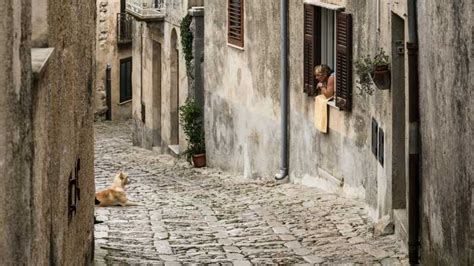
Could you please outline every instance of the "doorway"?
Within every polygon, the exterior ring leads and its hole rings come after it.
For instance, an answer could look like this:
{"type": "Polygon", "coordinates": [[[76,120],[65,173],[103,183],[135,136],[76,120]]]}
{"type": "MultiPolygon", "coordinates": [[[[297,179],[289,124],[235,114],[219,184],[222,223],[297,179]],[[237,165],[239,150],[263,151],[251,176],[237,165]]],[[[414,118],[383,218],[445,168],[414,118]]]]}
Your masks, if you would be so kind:
{"type": "Polygon", "coordinates": [[[170,145],[175,147],[169,147],[176,153],[175,149],[179,146],[179,52],[177,42],[177,33],[175,29],[173,29],[171,35],[171,43],[170,48],[171,52],[170,59],[170,131],[170,145]]]}
{"type": "Polygon", "coordinates": [[[392,52],[391,56],[392,60],[392,75],[391,80],[392,86],[391,90],[392,96],[392,171],[391,175],[392,177],[392,207],[394,211],[394,217],[396,230],[401,238],[407,240],[407,228],[408,224],[407,217],[407,162],[407,134],[406,130],[407,126],[407,113],[405,79],[405,22],[403,18],[393,13],[391,16],[392,26],[391,30],[392,34],[392,52]]]}
{"type": "Polygon", "coordinates": [[[161,147],[162,143],[161,128],[162,121],[161,117],[162,107],[162,86],[161,82],[162,78],[162,62],[161,43],[153,40],[153,48],[152,71],[152,87],[153,103],[152,107],[153,119],[153,146],[161,147]]]}
{"type": "Polygon", "coordinates": [[[405,97],[405,51],[404,46],[405,42],[404,35],[404,31],[405,27],[403,18],[397,15],[392,13],[392,85],[392,126],[393,130],[392,145],[393,158],[392,177],[392,203],[394,209],[406,209],[406,157],[405,159],[406,149],[405,138],[406,121],[405,108],[406,110],[405,97]]]}

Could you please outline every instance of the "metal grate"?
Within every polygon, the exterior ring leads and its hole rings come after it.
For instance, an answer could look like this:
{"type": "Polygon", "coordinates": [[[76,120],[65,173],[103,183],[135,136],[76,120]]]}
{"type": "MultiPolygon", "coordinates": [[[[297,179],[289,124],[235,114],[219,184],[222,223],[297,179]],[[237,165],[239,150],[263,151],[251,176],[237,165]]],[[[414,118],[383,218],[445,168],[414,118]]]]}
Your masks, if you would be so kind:
{"type": "Polygon", "coordinates": [[[117,16],[117,40],[118,44],[131,44],[132,42],[132,17],[126,13],[118,13],[117,16]]]}

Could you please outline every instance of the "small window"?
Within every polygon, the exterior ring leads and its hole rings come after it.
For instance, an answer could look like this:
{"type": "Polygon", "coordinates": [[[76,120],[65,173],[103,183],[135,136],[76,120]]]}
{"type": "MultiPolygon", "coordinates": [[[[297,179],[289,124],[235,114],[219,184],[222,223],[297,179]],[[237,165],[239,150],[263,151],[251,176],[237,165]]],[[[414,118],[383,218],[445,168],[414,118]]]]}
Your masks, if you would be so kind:
{"type": "Polygon", "coordinates": [[[309,4],[304,4],[304,92],[311,96],[317,95],[316,84],[313,72],[314,67],[321,64],[327,64],[336,74],[336,81],[335,96],[336,106],[343,110],[348,110],[351,108],[352,86],[352,19],[351,15],[343,12],[309,4]]]}
{"type": "Polygon", "coordinates": [[[130,58],[122,59],[120,62],[120,102],[124,102],[132,99],[132,57],[128,57],[130,58]]]}
{"type": "Polygon", "coordinates": [[[228,0],[228,19],[227,23],[228,31],[228,43],[240,47],[244,47],[244,19],[243,21],[244,0],[228,0]]]}

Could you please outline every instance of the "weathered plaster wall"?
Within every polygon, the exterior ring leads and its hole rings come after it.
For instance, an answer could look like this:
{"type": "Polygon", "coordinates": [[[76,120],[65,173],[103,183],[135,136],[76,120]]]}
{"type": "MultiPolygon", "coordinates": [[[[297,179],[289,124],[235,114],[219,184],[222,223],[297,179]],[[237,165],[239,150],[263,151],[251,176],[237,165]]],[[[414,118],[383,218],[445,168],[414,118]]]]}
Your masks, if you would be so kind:
{"type": "Polygon", "coordinates": [[[47,47],[48,41],[48,23],[47,19],[48,9],[48,0],[32,0],[32,5],[33,9],[32,16],[32,34],[31,38],[33,47],[47,47]]]}
{"type": "Polygon", "coordinates": [[[0,86],[2,94],[0,98],[0,174],[2,178],[0,185],[0,200],[2,204],[0,211],[0,258],[2,264],[14,265],[21,261],[26,264],[35,262],[30,253],[32,245],[31,237],[32,233],[31,227],[32,217],[30,204],[32,200],[31,191],[31,181],[33,177],[32,166],[33,159],[31,111],[31,62],[29,49],[31,32],[31,1],[27,0],[19,1],[7,0],[0,3],[0,58],[3,62],[0,66],[0,86]]]}
{"type": "MultiPolygon", "coordinates": [[[[272,178],[279,168],[280,134],[280,48],[279,1],[273,1],[265,6],[249,1],[245,2],[244,36],[245,48],[237,49],[228,45],[226,40],[227,6],[226,1],[206,1],[204,79],[206,106],[206,140],[209,165],[243,173],[248,177],[272,178]]],[[[366,200],[373,218],[391,213],[392,160],[390,155],[392,134],[392,91],[375,90],[373,96],[361,95],[355,87],[356,76],[354,73],[353,112],[344,112],[329,107],[329,134],[325,135],[316,132],[313,123],[314,98],[306,96],[303,92],[303,1],[289,1],[289,88],[290,92],[289,135],[290,178],[295,182],[311,186],[316,186],[366,200]],[[385,132],[385,164],[381,166],[371,152],[371,122],[373,116],[385,132]],[[342,188],[333,181],[343,182],[342,188]]],[[[391,55],[391,28],[390,19],[391,11],[400,12],[405,6],[388,5],[388,1],[380,1],[380,32],[376,28],[377,6],[375,1],[340,1],[325,1],[345,7],[346,12],[353,13],[353,60],[364,54],[373,54],[382,47],[391,55]]]]}
{"type": "Polygon", "coordinates": [[[469,262],[469,252],[472,252],[472,226],[473,216],[472,212],[473,170],[473,109],[474,104],[472,88],[472,1],[458,1],[448,2],[438,0],[434,1],[418,1],[419,52],[421,132],[422,214],[422,263],[428,265],[436,264],[457,265],[471,265],[473,257],[469,262]]]}
{"type": "Polygon", "coordinates": [[[206,146],[209,165],[237,172],[241,172],[248,177],[259,177],[270,178],[278,171],[279,137],[279,47],[278,1],[272,1],[265,6],[249,1],[245,1],[245,20],[244,24],[245,40],[244,48],[240,49],[227,45],[226,29],[227,13],[227,1],[205,1],[206,13],[204,17],[205,25],[205,50],[204,69],[206,146]]]}
{"type": "Polygon", "coordinates": [[[111,112],[112,120],[123,120],[132,118],[132,102],[120,103],[120,60],[132,56],[132,48],[131,44],[118,46],[117,41],[117,14],[121,12],[120,0],[97,0],[97,43],[96,48],[97,58],[96,75],[97,79],[96,86],[94,106],[96,115],[104,115],[107,109],[106,98],[106,68],[109,63],[111,67],[111,112]]]}

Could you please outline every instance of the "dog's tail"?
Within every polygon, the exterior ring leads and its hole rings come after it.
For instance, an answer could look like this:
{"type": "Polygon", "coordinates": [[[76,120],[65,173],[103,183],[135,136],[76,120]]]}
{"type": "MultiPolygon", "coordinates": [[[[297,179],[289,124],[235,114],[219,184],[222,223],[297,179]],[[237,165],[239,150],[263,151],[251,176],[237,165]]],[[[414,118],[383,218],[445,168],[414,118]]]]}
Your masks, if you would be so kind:
{"type": "Polygon", "coordinates": [[[142,206],[144,205],[138,202],[128,201],[125,203],[125,206],[142,206]]]}

